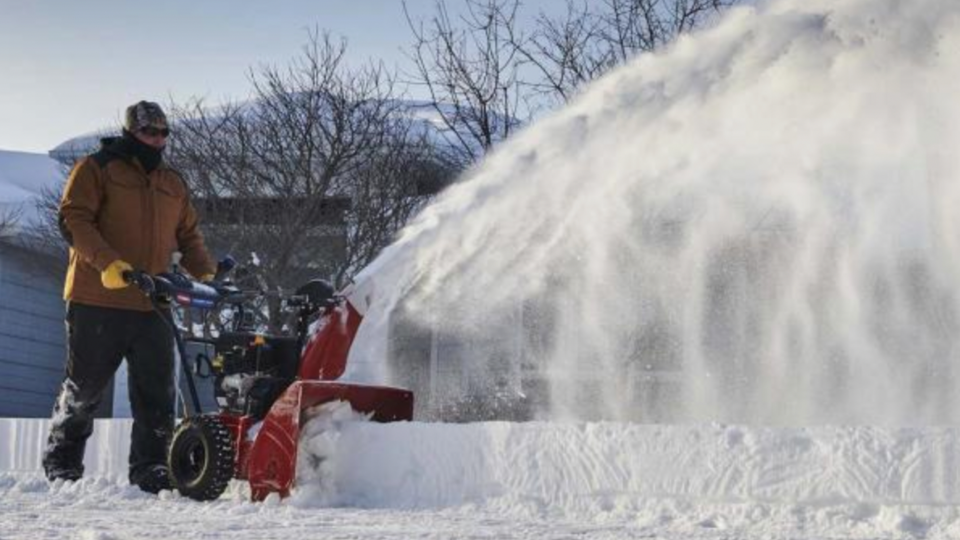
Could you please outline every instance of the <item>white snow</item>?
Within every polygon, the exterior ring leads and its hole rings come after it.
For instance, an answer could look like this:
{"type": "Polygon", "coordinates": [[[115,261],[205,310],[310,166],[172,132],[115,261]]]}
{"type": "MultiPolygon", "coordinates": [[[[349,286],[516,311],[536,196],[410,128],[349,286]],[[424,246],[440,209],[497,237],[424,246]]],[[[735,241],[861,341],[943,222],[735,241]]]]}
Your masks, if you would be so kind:
{"type": "Polygon", "coordinates": [[[0,150],[0,215],[7,211],[19,211],[24,223],[32,222],[38,218],[34,203],[35,199],[41,195],[45,189],[56,188],[66,179],[61,165],[46,155],[30,153],[0,150]]]}
{"type": "Polygon", "coordinates": [[[87,455],[88,475],[79,482],[47,484],[39,470],[39,452],[47,421],[0,419],[0,539],[94,538],[260,539],[283,538],[633,538],[825,538],[956,538],[960,533],[960,431],[950,428],[888,430],[866,427],[767,428],[716,425],[645,425],[622,423],[492,423],[458,424],[404,423],[380,424],[364,421],[346,408],[305,425],[301,447],[319,448],[324,459],[300,476],[295,493],[284,501],[272,496],[262,504],[249,503],[245,484],[235,481],[220,500],[202,504],[168,492],[152,497],[128,485],[125,479],[128,421],[98,421],[87,455]]]}

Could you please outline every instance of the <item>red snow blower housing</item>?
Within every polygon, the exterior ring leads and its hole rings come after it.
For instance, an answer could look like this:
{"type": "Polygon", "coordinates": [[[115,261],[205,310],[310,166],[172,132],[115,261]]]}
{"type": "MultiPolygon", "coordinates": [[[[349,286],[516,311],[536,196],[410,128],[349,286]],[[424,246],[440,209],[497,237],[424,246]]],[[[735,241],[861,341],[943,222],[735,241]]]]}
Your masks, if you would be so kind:
{"type": "MultiPolygon", "coordinates": [[[[177,270],[152,276],[135,270],[124,276],[148,295],[171,329],[185,372],[191,399],[185,415],[174,434],[167,454],[171,485],[184,496],[197,500],[214,500],[222,494],[232,477],[249,481],[252,499],[259,502],[272,492],[286,498],[295,480],[300,428],[308,409],[328,402],[343,401],[375,421],[388,422],[413,419],[413,393],[404,389],[335,382],[345,371],[347,357],[368,303],[359,285],[353,284],[336,294],[330,285],[320,280],[311,281],[291,295],[280,298],[283,307],[296,313],[296,328],[288,335],[271,335],[257,331],[248,316],[263,292],[241,291],[225,278],[235,264],[229,256],[219,264],[217,276],[210,285],[195,282],[177,270]],[[170,311],[160,306],[171,303],[187,308],[230,312],[228,328],[212,339],[183,337],[170,311]],[[206,363],[214,382],[219,412],[203,413],[186,352],[185,342],[200,342],[215,353],[206,363]]],[[[195,357],[194,368],[199,372],[200,359],[195,357]]]]}

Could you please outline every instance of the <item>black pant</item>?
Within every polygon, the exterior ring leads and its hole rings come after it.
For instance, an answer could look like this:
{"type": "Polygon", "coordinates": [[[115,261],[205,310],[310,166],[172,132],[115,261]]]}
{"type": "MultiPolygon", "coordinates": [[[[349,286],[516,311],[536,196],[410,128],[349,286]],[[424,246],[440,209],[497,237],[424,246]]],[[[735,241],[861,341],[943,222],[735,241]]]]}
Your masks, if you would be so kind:
{"type": "Polygon", "coordinates": [[[57,476],[58,471],[71,470],[82,475],[85,444],[92,432],[94,414],[111,379],[125,356],[128,365],[129,397],[134,421],[129,459],[129,477],[133,484],[154,465],[164,463],[174,421],[173,339],[169,328],[158,313],[108,308],[69,303],[66,316],[67,355],[65,380],[53,410],[53,419],[42,463],[49,477],[57,476]]]}

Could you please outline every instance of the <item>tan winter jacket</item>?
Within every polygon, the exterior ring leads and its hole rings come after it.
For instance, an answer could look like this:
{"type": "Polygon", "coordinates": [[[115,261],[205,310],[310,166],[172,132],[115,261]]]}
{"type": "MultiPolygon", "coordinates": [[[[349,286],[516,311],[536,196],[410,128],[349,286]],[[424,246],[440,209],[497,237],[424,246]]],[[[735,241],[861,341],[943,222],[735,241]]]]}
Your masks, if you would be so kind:
{"type": "Polygon", "coordinates": [[[112,262],[118,259],[126,261],[135,268],[152,274],[169,270],[173,251],[183,252],[181,265],[197,278],[215,272],[215,266],[206,250],[198,225],[198,218],[183,180],[176,171],[162,164],[148,175],[135,158],[110,154],[106,149],[87,157],[75,166],[68,179],[60,206],[61,228],[72,244],[64,290],[64,300],[97,306],[147,311],[152,309],[148,299],[134,286],[111,291],[102,286],[100,273],[112,262]]]}

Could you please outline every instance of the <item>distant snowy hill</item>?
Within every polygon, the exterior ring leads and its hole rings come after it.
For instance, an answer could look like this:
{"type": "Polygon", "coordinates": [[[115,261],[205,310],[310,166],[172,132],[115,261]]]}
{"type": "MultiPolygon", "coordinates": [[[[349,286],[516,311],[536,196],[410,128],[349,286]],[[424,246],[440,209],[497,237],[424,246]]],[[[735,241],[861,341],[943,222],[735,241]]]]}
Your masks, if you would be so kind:
{"type": "Polygon", "coordinates": [[[38,219],[33,201],[47,188],[56,188],[64,181],[65,172],[60,164],[46,155],[42,154],[0,150],[0,214],[13,210],[19,210],[24,223],[28,224],[38,219]]]}

